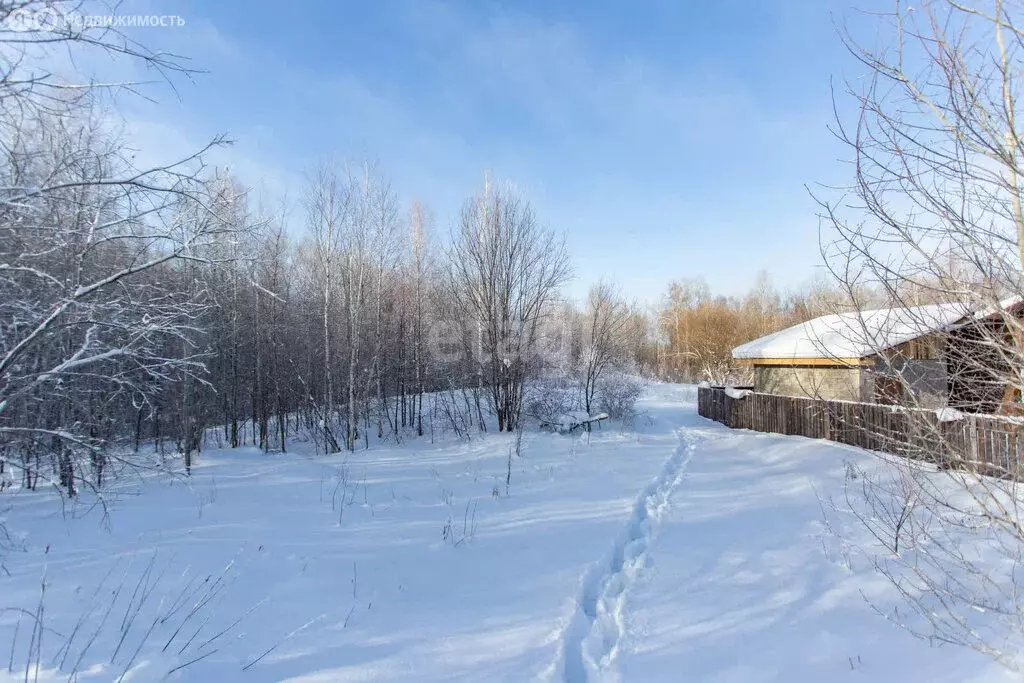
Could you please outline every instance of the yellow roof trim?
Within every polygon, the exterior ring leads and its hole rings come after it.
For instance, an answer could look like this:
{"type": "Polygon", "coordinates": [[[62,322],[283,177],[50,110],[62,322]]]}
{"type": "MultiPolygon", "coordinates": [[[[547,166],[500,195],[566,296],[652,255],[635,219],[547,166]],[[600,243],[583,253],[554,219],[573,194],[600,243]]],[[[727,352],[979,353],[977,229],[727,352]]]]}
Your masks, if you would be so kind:
{"type": "Polygon", "coordinates": [[[740,364],[776,366],[829,366],[833,367],[866,366],[874,365],[874,361],[869,358],[858,358],[854,357],[844,358],[829,358],[815,357],[813,358],[750,358],[736,359],[740,364]]]}

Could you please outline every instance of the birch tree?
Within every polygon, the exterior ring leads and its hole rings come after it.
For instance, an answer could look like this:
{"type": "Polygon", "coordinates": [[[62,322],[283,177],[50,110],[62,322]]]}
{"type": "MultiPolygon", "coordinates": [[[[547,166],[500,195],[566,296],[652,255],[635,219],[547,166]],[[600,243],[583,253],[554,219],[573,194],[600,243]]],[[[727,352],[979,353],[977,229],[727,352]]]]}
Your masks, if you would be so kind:
{"type": "Polygon", "coordinates": [[[367,210],[371,233],[369,256],[372,260],[374,280],[373,284],[374,308],[373,350],[368,380],[374,382],[377,402],[377,439],[383,438],[384,419],[388,420],[389,430],[393,431],[396,427],[390,416],[386,394],[382,354],[384,346],[385,323],[384,319],[386,300],[393,300],[395,291],[388,287],[395,278],[401,246],[399,240],[399,224],[397,198],[389,182],[379,177],[373,180],[368,179],[367,210]]]}
{"type": "Polygon", "coordinates": [[[427,288],[432,266],[428,232],[429,218],[425,208],[421,202],[414,202],[411,209],[409,222],[412,254],[413,332],[414,375],[415,388],[413,414],[418,436],[423,436],[423,402],[425,371],[424,366],[426,325],[425,308],[427,301],[427,288]]]}
{"type": "MultiPolygon", "coordinates": [[[[353,190],[346,177],[339,175],[339,170],[333,162],[327,162],[320,166],[314,179],[309,185],[305,202],[312,242],[312,250],[321,297],[320,311],[322,340],[322,404],[319,408],[319,419],[328,454],[340,450],[332,426],[335,405],[334,382],[333,332],[335,315],[334,300],[338,274],[344,258],[344,231],[347,222],[351,221],[357,209],[354,205],[358,198],[352,196],[353,190]]],[[[352,402],[351,383],[353,379],[350,372],[350,385],[349,402],[352,402]]]]}

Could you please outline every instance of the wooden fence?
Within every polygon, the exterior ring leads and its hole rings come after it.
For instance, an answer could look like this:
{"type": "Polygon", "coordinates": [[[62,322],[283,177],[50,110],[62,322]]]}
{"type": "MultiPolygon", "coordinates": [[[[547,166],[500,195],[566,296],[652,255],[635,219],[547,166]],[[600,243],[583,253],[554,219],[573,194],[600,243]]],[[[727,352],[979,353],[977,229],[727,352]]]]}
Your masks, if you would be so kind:
{"type": "Polygon", "coordinates": [[[988,475],[1024,479],[1024,420],[966,413],[948,415],[942,420],[936,411],[884,405],[814,399],[748,392],[732,392],[737,398],[729,396],[724,387],[700,387],[698,391],[698,411],[700,415],[734,428],[823,439],[900,456],[930,461],[942,467],[969,469],[988,475]]]}

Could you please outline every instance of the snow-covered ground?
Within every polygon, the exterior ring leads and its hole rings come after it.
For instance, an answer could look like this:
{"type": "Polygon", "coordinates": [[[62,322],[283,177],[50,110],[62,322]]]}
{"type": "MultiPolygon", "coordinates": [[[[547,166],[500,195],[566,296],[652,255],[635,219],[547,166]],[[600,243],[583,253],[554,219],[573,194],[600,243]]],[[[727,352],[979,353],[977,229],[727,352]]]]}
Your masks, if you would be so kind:
{"type": "Polygon", "coordinates": [[[845,459],[872,460],[866,452],[804,439],[732,431],[696,416],[694,388],[655,384],[647,390],[635,430],[606,425],[590,434],[527,433],[506,485],[512,439],[504,434],[430,445],[426,439],[343,456],[315,457],[305,452],[266,456],[252,449],[204,453],[190,481],[158,475],[124,486],[105,517],[100,507],[64,507],[49,494],[3,494],[0,509],[20,546],[3,560],[10,574],[0,576],[0,681],[16,681],[35,680],[122,680],[235,681],[540,681],[578,683],[593,681],[997,681],[1013,679],[982,656],[961,649],[929,647],[874,614],[863,596],[882,606],[895,598],[873,570],[830,552],[819,499],[842,490],[845,459]]]}

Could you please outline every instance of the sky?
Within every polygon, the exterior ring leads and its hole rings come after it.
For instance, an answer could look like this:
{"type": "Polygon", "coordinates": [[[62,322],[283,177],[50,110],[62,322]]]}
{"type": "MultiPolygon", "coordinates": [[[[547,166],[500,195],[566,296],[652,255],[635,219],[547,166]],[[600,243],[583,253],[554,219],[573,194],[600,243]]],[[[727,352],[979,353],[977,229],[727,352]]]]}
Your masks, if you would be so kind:
{"type": "Polygon", "coordinates": [[[837,39],[836,25],[863,20],[848,0],[581,2],[442,2],[402,0],[274,3],[236,0],[127,0],[117,12],[174,14],[183,18],[184,26],[136,29],[140,41],[185,55],[202,74],[146,87],[149,99],[133,98],[122,107],[126,128],[142,158],[164,161],[187,153],[219,133],[235,141],[211,159],[259,189],[265,202],[290,204],[290,228],[297,237],[304,231],[300,200],[309,173],[324,159],[374,159],[406,203],[419,199],[431,209],[437,240],[444,242],[464,198],[481,188],[485,172],[512,183],[529,198],[543,223],[566,236],[576,275],[568,293],[578,297],[599,277],[614,280],[628,296],[654,304],[675,278],[704,277],[716,293],[740,294],[766,269],[780,288],[797,287],[819,269],[819,225],[809,187],[842,185],[850,180],[849,155],[827,130],[833,116],[833,90],[863,71],[837,39]]]}

